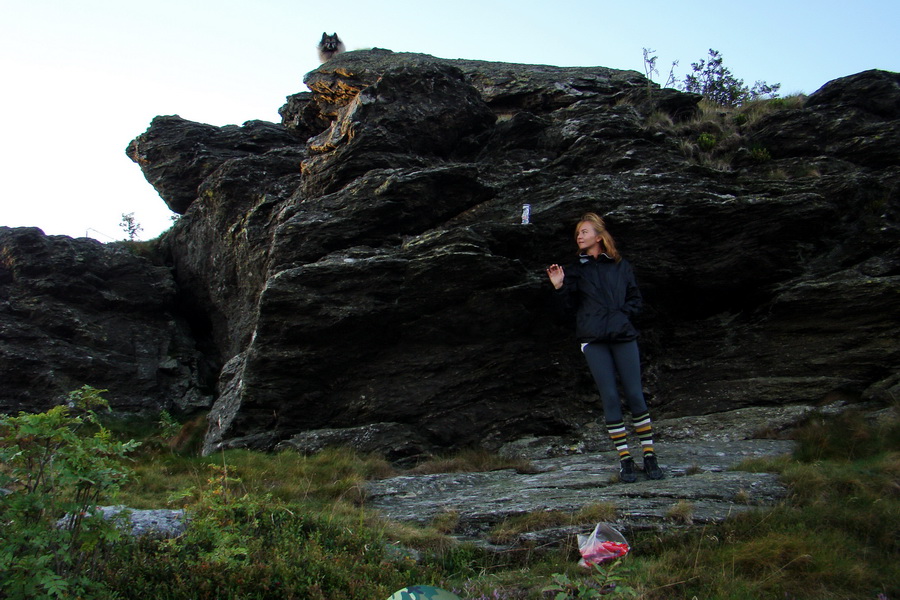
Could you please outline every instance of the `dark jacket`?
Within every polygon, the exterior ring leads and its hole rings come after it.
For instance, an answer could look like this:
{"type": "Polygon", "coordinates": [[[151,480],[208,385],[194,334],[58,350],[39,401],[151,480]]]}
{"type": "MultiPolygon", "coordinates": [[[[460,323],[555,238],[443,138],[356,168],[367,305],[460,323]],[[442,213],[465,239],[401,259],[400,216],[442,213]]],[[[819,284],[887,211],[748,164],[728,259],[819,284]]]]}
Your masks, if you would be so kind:
{"type": "Polygon", "coordinates": [[[596,259],[587,255],[580,256],[578,261],[564,268],[565,276],[563,286],[554,292],[554,300],[558,310],[568,315],[574,314],[576,323],[576,337],[579,342],[623,342],[637,339],[638,333],[630,320],[642,309],[642,298],[630,265],[624,258],[618,263],[604,253],[596,259]]]}

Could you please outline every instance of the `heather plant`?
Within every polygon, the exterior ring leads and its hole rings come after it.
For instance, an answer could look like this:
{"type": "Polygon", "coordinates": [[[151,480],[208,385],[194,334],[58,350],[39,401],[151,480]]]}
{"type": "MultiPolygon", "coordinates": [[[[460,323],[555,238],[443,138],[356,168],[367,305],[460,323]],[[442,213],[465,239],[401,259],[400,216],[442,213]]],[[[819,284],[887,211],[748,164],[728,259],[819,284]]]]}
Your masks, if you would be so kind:
{"type": "Polygon", "coordinates": [[[5,490],[0,500],[0,598],[34,598],[105,597],[105,587],[95,579],[100,559],[120,534],[115,525],[95,514],[98,504],[122,485],[129,473],[122,460],[139,443],[117,441],[98,421],[95,410],[109,407],[101,394],[106,391],[85,386],[68,394],[68,402],[37,414],[22,413],[15,417],[0,414],[0,487],[5,490]]]}

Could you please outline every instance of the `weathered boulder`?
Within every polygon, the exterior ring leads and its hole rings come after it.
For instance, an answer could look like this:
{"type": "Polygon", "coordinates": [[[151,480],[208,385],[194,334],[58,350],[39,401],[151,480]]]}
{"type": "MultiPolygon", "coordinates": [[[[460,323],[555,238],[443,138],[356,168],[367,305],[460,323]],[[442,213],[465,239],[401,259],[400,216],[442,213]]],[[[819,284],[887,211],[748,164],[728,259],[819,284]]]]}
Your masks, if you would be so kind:
{"type": "MultiPolygon", "coordinates": [[[[574,343],[547,312],[544,265],[571,257],[570,227],[584,210],[602,211],[636,269],[648,305],[641,324],[648,395],[663,415],[695,415],[752,406],[882,396],[898,365],[897,166],[884,158],[896,154],[896,74],[874,71],[831,82],[799,108],[776,111],[748,126],[730,169],[699,163],[681,148],[699,97],[656,88],[635,72],[448,60],[379,50],[341,54],[304,78],[311,92],[292,96],[281,111],[284,126],[296,134],[280,148],[225,164],[196,187],[203,190],[164,242],[178,279],[208,318],[224,369],[206,445],[270,447],[289,438],[301,449],[340,439],[371,450],[373,430],[386,432],[381,450],[391,453],[479,443],[493,446],[526,433],[540,435],[572,430],[598,416],[594,393],[574,343]],[[666,131],[647,124],[659,112],[684,125],[666,131]],[[532,205],[532,224],[517,224],[522,203],[532,205]],[[398,430],[409,438],[406,445],[396,443],[398,430]],[[873,127],[887,134],[870,140],[873,127]]],[[[148,156],[154,149],[152,127],[143,137],[148,156]]]]}
{"type": "Polygon", "coordinates": [[[465,81],[462,71],[447,65],[435,64],[415,68],[401,66],[386,70],[374,83],[360,91],[348,104],[337,111],[337,118],[325,132],[307,142],[311,155],[302,165],[304,177],[301,189],[305,197],[322,196],[339,190],[372,170],[397,168],[420,169],[439,160],[448,160],[465,148],[467,138],[485,131],[494,123],[495,117],[476,90],[465,81]]]}
{"type": "Polygon", "coordinates": [[[128,145],[126,152],[133,161],[140,165],[148,182],[154,186],[171,210],[179,214],[184,214],[190,204],[201,194],[200,185],[225,162],[250,156],[263,155],[272,150],[297,143],[296,138],[284,128],[264,121],[250,121],[239,127],[233,125],[221,127],[187,121],[177,115],[156,117],[147,132],[136,138],[128,145]]]}
{"type": "Polygon", "coordinates": [[[897,167],[900,148],[900,133],[894,125],[900,120],[900,74],[874,70],[870,70],[828,83],[806,100],[803,108],[774,113],[766,116],[747,129],[750,143],[765,148],[779,159],[794,156],[815,157],[824,154],[856,164],[877,169],[897,167]]]}
{"type": "MultiPolygon", "coordinates": [[[[544,112],[567,106],[581,99],[598,99],[610,105],[626,97],[635,90],[647,90],[648,81],[636,71],[625,71],[601,67],[561,67],[542,65],[529,65],[473,60],[447,60],[424,54],[410,53],[395,53],[389,50],[376,48],[369,51],[346,53],[306,75],[304,82],[312,92],[311,100],[322,116],[335,119],[339,109],[349,104],[361,91],[378,82],[386,72],[397,68],[416,71],[425,71],[449,66],[462,72],[466,79],[488,105],[497,113],[526,109],[533,112],[544,112]]],[[[699,97],[695,95],[682,95],[696,103],[699,97]]]]}
{"type": "Polygon", "coordinates": [[[478,444],[494,447],[525,435],[545,436],[577,431],[600,416],[596,394],[570,331],[549,313],[545,265],[573,259],[572,228],[587,210],[602,212],[638,277],[647,307],[639,322],[647,393],[657,417],[686,417],[759,406],[783,407],[829,400],[887,399],[896,392],[900,359],[900,229],[898,225],[898,74],[872,70],[830,82],[800,105],[787,104],[735,129],[723,112],[701,121],[697,95],[659,89],[636,72],[594,67],[567,68],[446,59],[376,50],[341,53],[305,77],[310,91],[288,97],[280,124],[256,122],[220,128],[159,116],[127,150],[170,206],[183,215],[160,242],[159,263],[170,266],[177,291],[177,314],[191,324],[194,345],[220,375],[205,450],[238,445],[270,449],[283,442],[306,452],[329,443],[346,443],[404,458],[437,449],[478,444]],[[698,149],[697,135],[708,130],[723,138],[716,154],[698,149]],[[532,223],[519,224],[522,204],[531,204],[532,223]]]}
{"type": "Polygon", "coordinates": [[[103,244],[87,238],[74,239],[64,236],[47,236],[37,228],[0,228],[0,412],[13,413],[22,410],[43,410],[60,402],[71,391],[84,385],[110,390],[106,396],[114,410],[126,411],[156,411],[175,408],[189,410],[209,406],[212,400],[208,372],[204,383],[205,358],[197,351],[187,323],[178,314],[176,288],[169,269],[152,264],[120,244],[103,244]]]}

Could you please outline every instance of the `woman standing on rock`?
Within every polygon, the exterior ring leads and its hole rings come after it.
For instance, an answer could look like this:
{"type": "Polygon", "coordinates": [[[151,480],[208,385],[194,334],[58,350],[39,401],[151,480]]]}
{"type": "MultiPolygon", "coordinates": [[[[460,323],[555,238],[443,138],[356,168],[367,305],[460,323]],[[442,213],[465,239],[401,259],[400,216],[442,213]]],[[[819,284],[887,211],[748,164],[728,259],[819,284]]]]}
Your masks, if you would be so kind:
{"type": "Polygon", "coordinates": [[[634,461],[629,451],[625,426],[616,380],[618,374],[632,417],[632,424],[643,448],[643,471],[650,480],[664,478],[653,449],[651,418],[642,392],[640,358],[636,339],[638,334],[630,319],[641,310],[642,298],[629,263],[620,256],[602,218],[594,213],[586,213],[577,225],[575,239],[580,252],[578,261],[564,269],[556,263],[547,268],[547,274],[555,289],[554,299],[561,311],[576,315],[576,335],[602,399],[606,427],[621,460],[620,480],[629,483],[636,481],[634,461]]]}

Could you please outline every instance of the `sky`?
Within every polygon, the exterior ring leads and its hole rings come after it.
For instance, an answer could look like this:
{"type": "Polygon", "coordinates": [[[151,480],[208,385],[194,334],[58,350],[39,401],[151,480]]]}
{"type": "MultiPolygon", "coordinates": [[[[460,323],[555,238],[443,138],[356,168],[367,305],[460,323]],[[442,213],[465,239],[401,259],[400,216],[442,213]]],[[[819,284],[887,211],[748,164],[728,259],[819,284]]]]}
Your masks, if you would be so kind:
{"type": "Polygon", "coordinates": [[[714,48],[734,75],[751,85],[758,80],[781,84],[781,94],[812,93],[830,80],[874,68],[900,72],[900,3],[896,0],[755,0],[751,2],[678,0],[629,2],[597,0],[507,1],[341,0],[0,0],[0,119],[0,226],[37,226],[50,235],[89,236],[104,242],[127,237],[121,219],[129,213],[142,228],[137,239],[151,239],[172,225],[172,213],[124,151],[130,140],[144,132],[155,115],[177,114],[186,119],[221,126],[257,119],[280,122],[277,110],[291,94],[306,90],[302,76],[318,66],[316,46],[323,32],[338,33],[349,50],[377,47],[444,57],[564,66],[599,66],[644,72],[643,49],[654,50],[659,72],[653,80],[664,84],[672,62],[679,61],[674,73],[681,78],[714,48]]]}

